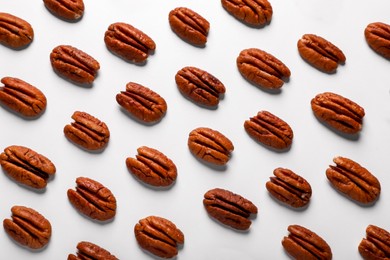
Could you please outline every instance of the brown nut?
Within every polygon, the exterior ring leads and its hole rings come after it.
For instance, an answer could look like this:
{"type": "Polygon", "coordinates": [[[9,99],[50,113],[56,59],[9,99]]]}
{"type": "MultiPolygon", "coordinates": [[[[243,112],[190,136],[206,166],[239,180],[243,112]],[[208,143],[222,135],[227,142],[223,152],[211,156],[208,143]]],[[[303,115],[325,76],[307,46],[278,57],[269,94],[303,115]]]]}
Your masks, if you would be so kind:
{"type": "Polygon", "coordinates": [[[293,132],[290,126],[283,120],[267,111],[259,111],[256,116],[252,117],[244,122],[244,127],[249,136],[251,136],[255,140],[269,147],[279,150],[283,150],[288,148],[291,146],[293,138],[293,132]]]}
{"type": "Polygon", "coordinates": [[[207,41],[207,37],[210,27],[209,22],[203,17],[194,11],[188,8],[183,7],[179,7],[170,11],[169,16],[169,23],[172,31],[176,33],[180,38],[189,43],[198,46],[204,46],[207,41]]]}
{"type": "Polygon", "coordinates": [[[273,14],[273,10],[271,5],[269,1],[265,0],[221,0],[221,4],[225,10],[237,19],[243,22],[248,25],[256,27],[261,27],[266,25],[270,23],[273,14]]]}
{"type": "Polygon", "coordinates": [[[236,61],[238,69],[242,76],[247,80],[253,84],[260,87],[267,89],[280,89],[283,85],[285,80],[290,77],[291,73],[288,67],[274,56],[266,52],[255,48],[245,49],[246,50],[241,51],[236,61]]]}
{"type": "Polygon", "coordinates": [[[225,165],[229,160],[231,156],[231,153],[234,149],[232,142],[225,136],[221,133],[215,130],[208,128],[204,127],[200,127],[191,131],[189,135],[188,142],[188,146],[191,152],[198,158],[207,162],[218,165],[225,165]]]}
{"type": "Polygon", "coordinates": [[[317,95],[311,100],[311,107],[316,117],[333,128],[341,132],[348,134],[355,134],[359,132],[362,128],[363,118],[365,114],[364,109],[356,103],[344,97],[334,93],[329,92],[325,92],[317,95]]]}
{"type": "Polygon", "coordinates": [[[367,25],[364,32],[366,41],[371,48],[376,52],[384,57],[388,59],[390,59],[390,25],[380,22],[375,22],[367,25]]]}
{"type": "Polygon", "coordinates": [[[52,50],[50,57],[51,64],[55,72],[66,79],[75,83],[91,85],[95,79],[100,68],[100,64],[92,57],[86,53],[74,47],[67,45],[59,45],[52,50]]]}
{"type": "Polygon", "coordinates": [[[13,145],[4,149],[4,152],[0,154],[0,163],[3,169],[7,174],[9,176],[17,182],[35,189],[42,189],[46,187],[49,179],[54,175],[56,171],[56,167],[49,159],[27,147],[13,145]]]}
{"type": "Polygon", "coordinates": [[[306,34],[298,41],[297,45],[300,56],[311,65],[316,68],[324,72],[329,73],[333,73],[337,68],[339,64],[345,64],[346,58],[342,51],[336,46],[327,40],[319,36],[312,34],[306,34]]]}
{"type": "Polygon", "coordinates": [[[266,182],[266,187],[272,196],[283,203],[288,205],[294,208],[300,208],[306,206],[309,202],[312,194],[312,190],[310,184],[302,177],[298,175],[292,171],[288,169],[282,168],[276,168],[273,172],[276,177],[270,177],[270,181],[266,182]]]}
{"type": "Polygon", "coordinates": [[[51,225],[49,221],[43,216],[38,212],[33,209],[23,206],[13,206],[11,209],[12,214],[11,219],[3,219],[3,226],[7,234],[14,240],[21,245],[33,249],[40,249],[47,245],[50,239],[52,231],[51,225]]]}
{"type": "Polygon", "coordinates": [[[154,41],[147,35],[145,33],[129,24],[118,22],[110,25],[105,33],[104,38],[105,44],[108,50],[109,50],[116,55],[127,61],[135,63],[143,63],[147,60],[148,56],[154,52],[156,45],[154,41]]]}
{"type": "Polygon", "coordinates": [[[6,46],[14,49],[18,49],[26,47],[33,41],[34,35],[34,31],[31,25],[26,21],[16,16],[12,15],[8,13],[4,13],[0,12],[0,43],[6,46]]]}
{"type": "Polygon", "coordinates": [[[225,87],[222,82],[215,77],[209,73],[205,71],[195,67],[184,67],[176,73],[175,78],[176,83],[180,91],[183,95],[191,100],[195,103],[202,106],[210,107],[214,107],[218,105],[220,100],[220,96],[225,93],[225,87]]]}
{"type": "Polygon", "coordinates": [[[240,195],[234,193],[224,189],[216,188],[208,191],[204,194],[204,198],[203,203],[208,214],[212,217],[218,221],[223,224],[231,227],[238,230],[245,230],[249,229],[252,222],[250,218],[252,214],[257,214],[258,210],[256,206],[252,202],[245,198],[240,195]]]}
{"type": "Polygon", "coordinates": [[[46,108],[47,104],[47,100],[45,96],[39,89],[20,79],[16,78],[9,77],[5,77],[0,80],[5,85],[0,88],[0,103],[6,107],[14,111],[23,116],[31,118],[36,117],[42,114],[46,108]]]}
{"type": "Polygon", "coordinates": [[[116,99],[117,103],[123,107],[127,111],[132,115],[141,121],[147,123],[152,123],[157,121],[161,119],[165,114],[167,110],[167,104],[164,98],[152,90],[146,87],[139,84],[133,82],[129,82],[126,86],[126,91],[122,91],[116,95],[116,99]]]}
{"type": "Polygon", "coordinates": [[[282,239],[282,245],[284,248],[293,259],[319,259],[328,260],[332,259],[332,252],[330,247],[325,240],[318,235],[312,231],[302,226],[296,225],[290,225],[287,230],[291,233],[287,236],[282,239]]]}
{"type": "Polygon", "coordinates": [[[71,21],[77,21],[83,16],[85,7],[84,4],[83,0],[43,0],[45,7],[54,15],[62,19],[68,20],[71,21]]]}
{"type": "Polygon", "coordinates": [[[180,229],[176,227],[176,225],[169,220],[161,217],[155,216],[150,216],[140,220],[135,226],[134,229],[135,236],[138,243],[141,248],[157,256],[164,258],[172,258],[178,254],[178,246],[184,244],[184,235],[180,229]]]}
{"type": "Polygon", "coordinates": [[[368,225],[366,229],[366,238],[363,238],[361,242],[358,247],[358,250],[363,259],[368,260],[383,260],[390,259],[390,233],[384,229],[374,225],[368,225]]]}
{"type": "Polygon", "coordinates": [[[75,190],[68,189],[67,194],[69,200],[74,207],[81,213],[92,219],[103,221],[110,220],[115,216],[116,212],[117,205],[115,197],[110,190],[98,182],[89,178],[83,177],[79,177],[75,180],[77,185],[75,190]]]}
{"type": "Polygon", "coordinates": [[[77,244],[77,247],[78,251],[75,256],[74,254],[69,254],[67,259],[70,260],[83,260],[87,259],[106,260],[117,260],[119,259],[110,253],[110,252],[103,248],[93,243],[85,241],[82,241],[77,244]]]}
{"type": "Polygon", "coordinates": [[[356,162],[350,159],[343,157],[334,157],[333,162],[337,165],[335,166],[330,165],[326,172],[326,176],[333,186],[336,189],[351,199],[363,204],[367,204],[376,201],[380,194],[381,188],[380,183],[377,178],[373,175],[365,168],[356,162]]]}
{"type": "Polygon", "coordinates": [[[77,111],[73,113],[72,118],[76,121],[69,124],[64,127],[64,133],[67,138],[75,144],[87,150],[100,150],[106,147],[109,140],[110,134],[109,130],[105,123],[85,112],[77,111]]]}

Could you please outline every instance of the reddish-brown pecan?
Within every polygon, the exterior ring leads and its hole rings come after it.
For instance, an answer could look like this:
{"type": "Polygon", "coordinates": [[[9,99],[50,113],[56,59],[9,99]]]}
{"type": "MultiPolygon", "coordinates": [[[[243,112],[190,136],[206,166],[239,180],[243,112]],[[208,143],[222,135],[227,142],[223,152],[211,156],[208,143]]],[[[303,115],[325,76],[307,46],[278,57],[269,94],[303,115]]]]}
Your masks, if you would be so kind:
{"type": "Polygon", "coordinates": [[[386,260],[390,259],[390,233],[384,229],[374,225],[368,225],[366,229],[366,238],[363,238],[361,242],[358,247],[358,250],[363,259],[368,260],[386,260]]]}
{"type": "Polygon", "coordinates": [[[18,49],[26,47],[33,41],[34,35],[34,31],[31,25],[26,21],[18,17],[8,13],[4,13],[0,12],[0,43],[6,46],[14,49],[18,49]]]}
{"type": "Polygon", "coordinates": [[[75,256],[74,254],[69,254],[67,259],[70,260],[86,260],[90,259],[103,260],[117,260],[119,259],[110,253],[110,252],[103,248],[93,243],[85,241],[82,241],[77,244],[77,247],[78,251],[75,256]]]}
{"type": "Polygon", "coordinates": [[[51,13],[60,18],[71,21],[77,21],[83,16],[85,7],[84,4],[83,0],[43,0],[45,6],[51,13]]]}
{"type": "Polygon", "coordinates": [[[388,59],[390,59],[390,25],[382,22],[375,22],[367,25],[364,32],[366,41],[371,48],[376,52],[384,57],[388,59]]]}

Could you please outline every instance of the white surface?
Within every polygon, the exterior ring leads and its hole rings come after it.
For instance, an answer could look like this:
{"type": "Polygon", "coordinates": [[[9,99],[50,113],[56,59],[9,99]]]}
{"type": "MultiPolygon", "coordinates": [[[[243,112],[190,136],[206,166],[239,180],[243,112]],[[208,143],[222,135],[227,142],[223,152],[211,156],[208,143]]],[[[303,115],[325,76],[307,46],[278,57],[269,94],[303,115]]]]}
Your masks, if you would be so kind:
{"type": "Polygon", "coordinates": [[[390,62],[373,52],[366,44],[363,32],[367,24],[377,21],[390,23],[388,12],[390,5],[387,0],[377,0],[358,5],[354,0],[327,1],[271,0],[274,12],[271,24],[261,29],[250,28],[236,20],[223,9],[219,1],[202,0],[192,1],[169,0],[165,1],[85,0],[86,11],[82,20],[76,23],[65,22],[51,15],[45,8],[42,1],[0,0],[0,10],[23,18],[31,23],[35,32],[34,42],[27,48],[18,52],[0,45],[0,77],[11,76],[20,78],[40,88],[48,98],[48,108],[38,120],[28,121],[0,108],[0,149],[16,144],[29,147],[51,159],[57,168],[56,176],[41,194],[17,185],[4,174],[0,174],[0,219],[9,218],[12,205],[24,205],[40,211],[52,223],[53,233],[49,246],[38,252],[32,252],[17,245],[4,232],[0,232],[0,246],[3,259],[65,259],[69,253],[75,253],[77,242],[84,240],[93,242],[105,248],[121,259],[153,259],[151,255],[144,253],[138,246],[133,233],[133,227],[140,219],[150,215],[165,217],[175,223],[185,234],[185,243],[176,259],[289,259],[280,244],[289,224],[300,224],[314,231],[326,240],[332,248],[334,259],[360,259],[357,247],[363,237],[368,224],[374,224],[389,230],[390,179],[389,174],[390,164],[388,148],[390,141],[390,62]],[[328,183],[324,172],[334,157],[338,155],[351,158],[370,170],[381,182],[382,192],[377,203],[369,207],[362,207],[340,195],[328,183]],[[366,112],[363,129],[358,140],[350,140],[338,135],[318,122],[310,109],[310,100],[317,94],[327,91],[335,92],[349,98],[364,107],[366,112]],[[236,67],[235,60],[241,50],[250,47],[260,48],[282,60],[292,71],[291,77],[278,94],[271,94],[255,87],[242,78],[236,67]],[[203,194],[208,190],[217,187],[228,189],[249,199],[260,209],[248,233],[240,233],[224,227],[209,218],[202,204],[203,194]],[[112,222],[101,224],[92,221],[77,213],[68,201],[65,191],[75,186],[75,179],[80,176],[86,176],[101,182],[113,192],[117,199],[117,215],[112,222]],[[125,159],[136,154],[136,149],[143,144],[160,150],[175,162],[178,169],[178,181],[168,190],[155,190],[141,184],[126,170],[125,159]],[[107,27],[114,22],[130,23],[153,38],[157,46],[155,54],[149,57],[146,66],[138,66],[124,62],[106,49],[103,39],[107,27]],[[123,114],[114,97],[130,80],[152,88],[168,102],[168,112],[160,123],[146,127],[123,114]],[[52,70],[49,59],[50,51],[59,44],[70,44],[88,53],[100,62],[101,68],[92,88],[82,88],[59,78],[52,70]],[[201,108],[187,100],[179,93],[174,80],[175,73],[183,67],[191,65],[204,69],[220,79],[228,89],[217,110],[201,108]],[[202,164],[191,155],[187,146],[187,137],[190,131],[199,126],[211,127],[225,134],[235,145],[233,156],[225,170],[219,171],[202,164]],[[289,123],[294,132],[293,146],[288,152],[280,153],[273,152],[254,142],[244,131],[243,122],[261,110],[267,110],[289,123]],[[305,177],[312,186],[313,194],[310,204],[305,210],[295,211],[279,204],[268,195],[265,184],[275,167],[286,167],[305,177]],[[63,134],[63,127],[72,121],[70,117],[75,110],[85,111],[106,122],[111,132],[110,144],[102,153],[94,154],[83,151],[68,141],[63,134]],[[328,75],[316,70],[302,60],[297,51],[296,42],[304,33],[314,33],[331,41],[343,51],[347,58],[346,64],[339,67],[336,74],[328,75]],[[171,30],[168,23],[168,12],[178,6],[187,6],[209,20],[211,27],[206,48],[197,48],[182,41],[171,30]]]}

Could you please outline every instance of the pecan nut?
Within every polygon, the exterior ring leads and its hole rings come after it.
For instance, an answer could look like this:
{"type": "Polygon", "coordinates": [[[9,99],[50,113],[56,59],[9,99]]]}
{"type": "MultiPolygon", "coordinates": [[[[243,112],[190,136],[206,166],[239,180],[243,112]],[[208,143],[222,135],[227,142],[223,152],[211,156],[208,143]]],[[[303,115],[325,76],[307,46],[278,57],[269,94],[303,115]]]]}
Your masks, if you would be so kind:
{"type": "Polygon", "coordinates": [[[0,80],[5,85],[0,88],[0,103],[6,107],[14,111],[23,116],[31,118],[32,117],[36,117],[42,114],[46,108],[47,104],[47,100],[45,96],[39,89],[24,81],[20,79],[16,78],[9,77],[5,77],[0,80]]]}
{"type": "Polygon", "coordinates": [[[252,222],[250,218],[252,214],[257,214],[258,210],[256,206],[252,202],[245,198],[240,195],[234,193],[224,189],[216,188],[208,191],[204,194],[204,198],[203,203],[208,214],[215,219],[221,223],[235,229],[240,230],[248,230],[252,222]]]}
{"type": "Polygon", "coordinates": [[[375,22],[367,25],[364,32],[366,41],[371,48],[376,52],[384,57],[388,59],[390,59],[390,25],[380,22],[375,22]]]}
{"type": "Polygon", "coordinates": [[[231,153],[234,149],[233,143],[225,136],[221,133],[215,130],[208,128],[204,127],[200,127],[191,131],[189,135],[188,142],[188,146],[191,152],[198,158],[207,162],[218,165],[225,165],[229,160],[231,156],[231,153]]]}
{"type": "Polygon", "coordinates": [[[141,248],[157,256],[164,258],[171,258],[175,257],[178,253],[178,246],[184,244],[184,235],[180,229],[173,223],[169,220],[161,217],[155,216],[149,216],[142,219],[135,225],[134,230],[135,236],[138,243],[141,248]]]}
{"type": "Polygon", "coordinates": [[[51,64],[55,72],[66,79],[73,82],[80,84],[92,84],[95,79],[100,68],[99,62],[92,57],[86,53],[72,46],[68,45],[59,45],[52,50],[50,57],[51,64]]]}
{"type": "Polygon", "coordinates": [[[191,100],[197,104],[208,107],[214,107],[218,105],[220,100],[220,96],[224,94],[226,90],[225,87],[221,81],[209,73],[205,71],[195,67],[184,67],[176,73],[175,78],[176,83],[180,91],[183,95],[191,100]]]}
{"type": "Polygon", "coordinates": [[[188,8],[183,7],[179,7],[170,11],[169,16],[169,23],[172,31],[176,33],[180,38],[189,43],[198,46],[202,46],[206,45],[208,33],[210,29],[210,23],[203,17],[199,14],[192,10],[188,8]]]}
{"type": "Polygon", "coordinates": [[[75,256],[74,254],[69,254],[67,259],[70,260],[97,259],[98,260],[100,259],[103,260],[117,260],[119,259],[110,253],[110,252],[103,248],[93,243],[85,241],[82,241],[77,244],[77,247],[78,251],[75,256]]]}
{"type": "Polygon", "coordinates": [[[284,121],[278,117],[267,111],[259,111],[256,116],[252,117],[244,122],[244,127],[247,133],[255,140],[269,147],[279,150],[283,150],[288,148],[292,145],[293,135],[293,131],[289,125],[289,124],[284,121]]]}
{"type": "Polygon", "coordinates": [[[132,115],[143,122],[150,123],[156,122],[162,118],[165,114],[167,110],[167,104],[164,98],[152,90],[146,87],[139,84],[133,82],[129,82],[126,86],[126,91],[122,91],[116,95],[116,99],[117,103],[123,107],[127,111],[132,115]]]}
{"type": "Polygon", "coordinates": [[[85,7],[84,4],[83,0],[43,0],[45,7],[54,15],[62,19],[71,21],[75,21],[79,20],[83,16],[85,7]]]}
{"type": "Polygon", "coordinates": [[[26,47],[33,41],[34,35],[34,31],[31,25],[26,21],[18,17],[8,13],[0,13],[0,43],[8,47],[15,49],[20,49],[26,47]]]}
{"type": "Polygon", "coordinates": [[[106,147],[110,136],[110,132],[108,128],[105,123],[85,112],[77,111],[73,113],[72,118],[76,121],[69,124],[64,127],[64,135],[71,141],[75,144],[87,150],[100,150],[106,147]]]}
{"type": "Polygon", "coordinates": [[[363,259],[368,260],[390,259],[390,233],[384,229],[374,225],[368,225],[366,229],[366,238],[363,238],[361,242],[358,247],[358,250],[363,259]]]}
{"type": "Polygon", "coordinates": [[[350,159],[343,157],[334,157],[333,161],[337,166],[330,165],[326,172],[326,176],[333,186],[336,189],[351,199],[361,203],[366,204],[376,201],[380,194],[381,188],[380,182],[373,174],[356,162],[350,159]]]}
{"type": "Polygon", "coordinates": [[[239,71],[243,77],[254,85],[262,87],[266,89],[280,89],[283,85],[285,80],[286,80],[290,77],[291,73],[288,67],[282,62],[278,59],[272,55],[262,50],[253,48],[242,50],[236,60],[237,66],[239,71]]]}
{"type": "Polygon", "coordinates": [[[319,36],[312,34],[306,34],[298,41],[297,45],[300,56],[311,65],[316,68],[324,72],[329,73],[333,73],[337,68],[339,64],[344,64],[346,60],[344,53],[336,46],[327,40],[319,36]]]}
{"type": "Polygon", "coordinates": [[[309,202],[312,194],[312,190],[310,184],[302,177],[298,175],[292,171],[288,169],[282,168],[276,168],[273,172],[276,177],[270,177],[270,181],[266,182],[266,187],[270,194],[278,200],[294,208],[300,208],[306,206],[309,202]]]}
{"type": "Polygon", "coordinates": [[[234,17],[248,25],[256,27],[261,27],[266,25],[270,23],[273,14],[273,10],[271,5],[269,1],[265,0],[254,0],[250,1],[246,0],[221,0],[221,3],[224,9],[234,17]]]}
{"type": "Polygon", "coordinates": [[[109,50],[116,55],[127,61],[135,63],[142,63],[146,61],[149,55],[153,53],[156,47],[155,42],[147,35],[145,33],[129,24],[118,22],[110,25],[105,33],[104,38],[105,44],[108,50],[109,50]]]}
{"type": "Polygon", "coordinates": [[[112,192],[107,188],[100,183],[96,181],[86,177],[79,177],[75,180],[77,185],[75,189],[68,189],[67,194],[69,200],[72,205],[81,213],[92,219],[103,221],[112,219],[115,215],[117,206],[116,199],[112,192]]]}
{"type": "Polygon", "coordinates": [[[298,225],[290,225],[288,227],[289,235],[284,237],[282,241],[282,245],[287,252],[291,256],[295,259],[319,259],[328,260],[332,259],[332,252],[330,247],[326,241],[318,235],[312,231],[302,226],[298,225]]]}
{"type": "Polygon", "coordinates": [[[46,187],[49,179],[54,175],[56,171],[56,167],[49,159],[27,147],[13,145],[4,149],[4,152],[0,154],[0,163],[3,169],[7,174],[9,176],[17,182],[24,185],[37,189],[42,189],[46,187]]]}
{"type": "Polygon", "coordinates": [[[47,245],[51,237],[52,230],[50,222],[42,215],[34,209],[23,206],[13,206],[11,209],[12,214],[10,219],[3,219],[3,226],[7,234],[14,240],[21,245],[33,249],[40,249],[47,245]]]}
{"type": "Polygon", "coordinates": [[[349,134],[355,134],[359,132],[362,128],[363,118],[365,114],[364,109],[356,103],[344,97],[334,93],[329,92],[325,92],[317,95],[311,100],[311,107],[316,117],[338,131],[349,134]]]}

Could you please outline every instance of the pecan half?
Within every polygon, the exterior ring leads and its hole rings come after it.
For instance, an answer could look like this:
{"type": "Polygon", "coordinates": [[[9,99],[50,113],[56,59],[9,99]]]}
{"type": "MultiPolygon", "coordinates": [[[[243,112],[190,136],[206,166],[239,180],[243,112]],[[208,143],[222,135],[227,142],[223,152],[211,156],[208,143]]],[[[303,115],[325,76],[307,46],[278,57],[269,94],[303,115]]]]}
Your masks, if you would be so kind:
{"type": "Polygon", "coordinates": [[[79,84],[92,84],[95,79],[100,68],[100,64],[92,57],[86,53],[74,47],[67,45],[59,45],[52,50],[50,57],[51,64],[53,68],[58,74],[66,79],[79,84]]]}
{"type": "Polygon", "coordinates": [[[88,259],[105,260],[117,260],[119,259],[110,253],[110,252],[103,248],[93,243],[85,241],[82,241],[77,244],[77,247],[78,251],[75,256],[74,254],[69,254],[67,259],[70,260],[84,260],[88,259]]]}
{"type": "Polygon", "coordinates": [[[79,177],[75,180],[77,185],[75,190],[68,189],[67,194],[69,200],[74,207],[81,213],[93,219],[101,221],[105,221],[111,219],[115,216],[117,206],[116,199],[112,192],[107,188],[100,183],[96,181],[86,177],[79,177]]]}
{"type": "Polygon", "coordinates": [[[12,15],[8,13],[4,13],[0,12],[0,43],[6,46],[14,49],[18,49],[26,47],[33,41],[34,35],[34,31],[31,25],[26,21],[16,16],[12,15]]]}
{"type": "Polygon", "coordinates": [[[200,127],[191,131],[189,135],[188,142],[188,146],[190,150],[194,155],[200,159],[213,164],[220,165],[225,165],[229,160],[231,156],[231,153],[234,149],[232,142],[225,136],[221,133],[215,130],[208,128],[204,127],[200,127]]]}
{"type": "Polygon", "coordinates": [[[330,126],[339,131],[344,133],[351,134],[355,134],[359,132],[362,128],[363,118],[365,114],[364,109],[356,103],[344,97],[334,93],[329,92],[325,92],[317,95],[311,100],[311,107],[316,117],[330,126]]]}
{"type": "Polygon", "coordinates": [[[179,7],[170,11],[169,16],[169,23],[171,28],[180,38],[189,43],[195,45],[200,46],[204,46],[207,41],[207,37],[210,27],[210,23],[203,17],[199,14],[192,10],[188,8],[183,7],[179,7]]]}
{"type": "Polygon", "coordinates": [[[45,7],[54,15],[62,19],[68,20],[71,21],[77,21],[83,16],[85,7],[84,4],[83,0],[43,0],[45,7]]]}
{"type": "Polygon", "coordinates": [[[290,77],[291,73],[288,67],[278,59],[272,55],[266,52],[255,48],[245,49],[246,50],[241,51],[236,61],[237,65],[239,71],[243,77],[254,85],[262,87],[266,89],[278,89],[282,87],[286,79],[290,77]]]}
{"type": "Polygon", "coordinates": [[[181,93],[188,98],[197,104],[209,107],[214,107],[218,105],[220,100],[220,95],[224,94],[226,90],[222,82],[215,77],[209,73],[205,71],[195,67],[184,67],[176,73],[175,78],[176,83],[181,93]]]}
{"type": "Polygon", "coordinates": [[[363,204],[373,203],[378,198],[380,194],[381,188],[380,182],[378,180],[373,174],[356,162],[350,159],[343,157],[334,157],[333,162],[337,165],[335,166],[330,165],[326,172],[326,176],[333,186],[333,187],[353,200],[354,200],[363,204]]]}
{"type": "Polygon", "coordinates": [[[388,59],[390,59],[390,25],[380,22],[375,22],[367,25],[364,32],[366,41],[371,48],[376,52],[384,57],[388,59]]]}
{"type": "Polygon", "coordinates": [[[309,202],[312,194],[312,190],[310,184],[302,177],[298,175],[292,171],[288,169],[282,168],[276,168],[273,172],[276,177],[270,177],[270,181],[266,182],[266,187],[270,194],[283,203],[295,208],[305,207],[309,202]]]}
{"type": "Polygon", "coordinates": [[[273,10],[271,5],[269,1],[265,0],[221,0],[221,4],[225,10],[237,19],[251,26],[257,27],[261,27],[266,25],[270,23],[273,14],[273,10]]]}
{"type": "Polygon", "coordinates": [[[155,216],[150,216],[140,220],[135,226],[134,229],[135,236],[138,243],[140,247],[149,252],[157,256],[164,258],[172,258],[178,254],[178,246],[184,244],[184,235],[180,229],[173,223],[169,220],[161,217],[155,216]]]}
{"type": "Polygon", "coordinates": [[[110,25],[105,33],[104,37],[105,45],[111,52],[125,60],[136,63],[142,63],[146,61],[149,55],[153,53],[156,47],[155,42],[147,35],[145,33],[129,24],[118,22],[110,25]]]}
{"type": "Polygon", "coordinates": [[[259,111],[256,116],[252,117],[244,122],[244,127],[247,133],[255,140],[269,147],[279,150],[283,150],[288,148],[291,146],[293,138],[293,132],[290,126],[284,121],[278,117],[267,111],[259,111]]]}
{"type": "Polygon", "coordinates": [[[144,122],[149,123],[155,122],[161,119],[165,114],[167,110],[167,104],[164,98],[152,90],[146,87],[139,84],[133,82],[129,82],[126,86],[126,91],[122,91],[116,95],[116,99],[117,103],[123,107],[127,111],[132,115],[138,119],[144,122]]]}
{"type": "Polygon", "coordinates": [[[203,203],[208,214],[212,217],[218,221],[223,224],[231,227],[238,230],[248,230],[252,222],[250,218],[252,214],[257,214],[258,210],[256,206],[252,202],[245,198],[240,195],[234,193],[224,189],[216,188],[208,191],[204,194],[204,198],[203,203]]]}
{"type": "Polygon", "coordinates": [[[56,171],[56,167],[49,159],[27,147],[13,145],[4,149],[4,152],[0,154],[0,163],[3,169],[7,174],[9,176],[17,182],[35,189],[40,189],[45,188],[50,177],[54,175],[56,171]]]}
{"type": "Polygon", "coordinates": [[[336,46],[327,40],[319,36],[312,34],[306,34],[298,41],[297,45],[300,56],[311,65],[320,70],[327,73],[331,73],[335,71],[339,64],[344,64],[346,60],[344,53],[336,46]]]}
{"type": "Polygon", "coordinates": [[[23,206],[13,206],[11,209],[12,214],[10,219],[3,219],[3,226],[7,234],[14,240],[21,245],[33,249],[38,249],[42,248],[47,245],[50,239],[52,231],[51,225],[49,221],[42,215],[38,212],[31,208],[23,206]]]}
{"type": "Polygon", "coordinates": [[[325,240],[318,235],[312,231],[302,226],[298,225],[290,225],[287,230],[291,233],[282,239],[282,244],[287,253],[295,259],[319,259],[328,260],[332,259],[332,252],[330,247],[325,240]]]}
{"type": "Polygon", "coordinates": [[[368,225],[366,229],[366,238],[363,238],[361,242],[358,247],[358,250],[363,259],[368,260],[383,260],[390,259],[390,233],[384,229],[374,225],[368,225]]]}
{"type": "Polygon", "coordinates": [[[64,127],[64,135],[75,144],[87,150],[100,150],[106,147],[109,140],[110,134],[109,130],[105,123],[85,112],[77,111],[73,113],[72,118],[76,121],[69,124],[64,127]]]}

